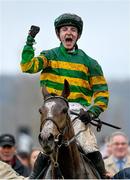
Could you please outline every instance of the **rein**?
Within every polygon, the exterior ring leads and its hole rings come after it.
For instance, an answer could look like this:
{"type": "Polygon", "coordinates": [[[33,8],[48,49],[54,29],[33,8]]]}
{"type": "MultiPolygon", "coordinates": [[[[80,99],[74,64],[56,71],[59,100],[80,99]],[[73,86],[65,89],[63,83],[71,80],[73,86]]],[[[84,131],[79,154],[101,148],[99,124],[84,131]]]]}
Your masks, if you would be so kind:
{"type": "MultiPolygon", "coordinates": [[[[51,118],[46,118],[42,124],[42,126],[44,122],[45,123],[47,121],[52,121],[55,125],[56,126],[58,131],[59,131],[59,133],[56,137],[55,139],[54,137],[54,142],[55,142],[58,148],[60,148],[63,144],[66,148],[68,146],[75,141],[77,136],[81,133],[85,131],[86,131],[87,127],[85,129],[81,130],[77,133],[71,138],[68,140],[63,140],[64,135],[66,131],[68,128],[66,125],[65,127],[62,132],[62,129],[61,131],[57,123],[51,118]]],[[[73,123],[78,117],[78,116],[71,122],[73,123]]]]}
{"type": "MultiPolygon", "coordinates": [[[[42,122],[41,126],[47,121],[52,121],[55,125],[59,133],[54,140],[55,143],[57,143],[58,147],[62,147],[60,146],[65,145],[66,147],[70,145],[73,141],[74,143],[74,141],[79,134],[85,131],[86,131],[87,127],[85,129],[81,130],[70,139],[68,140],[63,140],[64,135],[67,129],[68,129],[66,125],[65,128],[62,130],[60,129],[58,125],[53,119],[48,117],[49,118],[47,118],[42,122]]],[[[97,123],[95,123],[91,121],[90,123],[95,126],[97,127],[97,131],[100,132],[102,127],[102,124],[118,129],[120,129],[120,127],[110,124],[107,123],[102,121],[98,118],[97,120],[95,119],[92,120],[96,122],[97,123]]],[[[67,105],[67,107],[69,107],[69,103],[68,102],[64,97],[60,96],[51,96],[47,98],[44,101],[44,103],[48,101],[48,100],[55,99],[60,99],[64,100],[64,101],[67,105]]],[[[79,114],[72,111],[69,112],[72,114],[77,116],[72,120],[72,123],[77,119],[79,118],[79,114]]]]}
{"type": "MultiPolygon", "coordinates": [[[[101,131],[102,125],[106,125],[112,128],[119,129],[121,129],[121,127],[116,126],[112,124],[104,122],[105,121],[102,121],[98,118],[94,119],[92,119],[92,120],[90,123],[98,128],[97,129],[98,132],[101,131]],[[97,122],[96,123],[92,122],[93,121],[97,122]]],[[[79,114],[72,111],[70,111],[70,113],[77,116],[77,118],[79,118],[79,114]]]]}

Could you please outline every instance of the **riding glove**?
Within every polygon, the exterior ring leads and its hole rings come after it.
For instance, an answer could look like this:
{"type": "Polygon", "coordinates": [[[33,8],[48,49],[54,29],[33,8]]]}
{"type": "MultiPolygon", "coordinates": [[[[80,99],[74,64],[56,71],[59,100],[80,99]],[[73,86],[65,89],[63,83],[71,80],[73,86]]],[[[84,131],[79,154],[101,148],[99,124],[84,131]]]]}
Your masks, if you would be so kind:
{"type": "Polygon", "coordinates": [[[29,31],[29,35],[34,38],[35,38],[35,37],[40,30],[40,27],[32,25],[29,31]]]}
{"type": "Polygon", "coordinates": [[[95,117],[95,115],[89,111],[84,111],[82,108],[80,111],[79,118],[83,123],[87,124],[91,122],[95,117]]]}

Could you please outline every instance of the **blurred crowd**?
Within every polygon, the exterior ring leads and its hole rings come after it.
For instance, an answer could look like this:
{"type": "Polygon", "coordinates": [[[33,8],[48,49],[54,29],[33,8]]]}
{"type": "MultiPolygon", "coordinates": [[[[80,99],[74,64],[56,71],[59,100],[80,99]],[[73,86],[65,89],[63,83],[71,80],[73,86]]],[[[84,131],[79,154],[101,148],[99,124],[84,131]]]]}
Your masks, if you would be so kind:
{"type": "Polygon", "coordinates": [[[124,176],[126,176],[125,173],[128,172],[127,174],[128,178],[127,176],[128,179],[130,179],[130,143],[128,138],[126,134],[122,132],[115,132],[105,139],[104,147],[105,148],[101,149],[102,157],[103,155],[106,170],[108,171],[110,176],[113,177],[115,176],[115,179],[118,175],[118,179],[123,179],[127,177],[124,176]],[[122,175],[121,173],[119,178],[118,173],[118,172],[122,172],[122,175]],[[122,170],[126,169],[125,170],[125,171],[122,170]]]}
{"type": "MultiPolygon", "coordinates": [[[[31,135],[30,137],[29,133],[24,130],[22,130],[21,129],[17,144],[16,142],[16,138],[11,134],[1,134],[0,137],[0,161],[4,162],[8,164],[20,175],[25,177],[29,177],[32,170],[34,166],[35,161],[38,155],[42,150],[39,147],[35,148],[33,147],[32,142],[31,135]]],[[[130,176],[130,149],[129,140],[126,134],[122,132],[115,132],[105,139],[105,142],[102,149],[100,150],[104,159],[104,161],[106,169],[110,176],[116,179],[124,179],[127,177],[129,180],[130,176]]]]}
{"type": "Polygon", "coordinates": [[[18,137],[15,137],[11,134],[1,134],[0,137],[0,161],[4,162],[8,164],[20,175],[25,177],[29,177],[33,168],[34,164],[35,161],[38,155],[41,151],[40,147],[33,147],[32,137],[31,136],[26,128],[22,128],[19,132],[18,137]],[[17,143],[16,141],[17,138],[17,143]]]}

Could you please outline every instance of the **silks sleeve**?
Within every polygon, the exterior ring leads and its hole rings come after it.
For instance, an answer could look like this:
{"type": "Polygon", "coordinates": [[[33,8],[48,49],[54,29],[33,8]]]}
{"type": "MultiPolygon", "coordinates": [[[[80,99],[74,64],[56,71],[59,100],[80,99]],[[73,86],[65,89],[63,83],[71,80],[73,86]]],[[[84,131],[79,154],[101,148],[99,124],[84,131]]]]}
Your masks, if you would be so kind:
{"type": "Polygon", "coordinates": [[[91,62],[90,71],[90,82],[93,93],[93,105],[90,107],[89,111],[90,111],[98,117],[100,113],[104,111],[107,108],[109,99],[109,94],[108,87],[107,83],[103,74],[103,72],[100,65],[94,60],[95,61],[91,62]]]}
{"type": "Polygon", "coordinates": [[[35,41],[33,37],[29,36],[28,35],[26,45],[24,47],[22,53],[22,59],[20,64],[22,72],[31,73],[36,73],[40,71],[48,66],[48,61],[46,57],[42,54],[38,55],[40,56],[34,57],[34,54],[35,56],[34,51],[33,44],[35,41]]]}

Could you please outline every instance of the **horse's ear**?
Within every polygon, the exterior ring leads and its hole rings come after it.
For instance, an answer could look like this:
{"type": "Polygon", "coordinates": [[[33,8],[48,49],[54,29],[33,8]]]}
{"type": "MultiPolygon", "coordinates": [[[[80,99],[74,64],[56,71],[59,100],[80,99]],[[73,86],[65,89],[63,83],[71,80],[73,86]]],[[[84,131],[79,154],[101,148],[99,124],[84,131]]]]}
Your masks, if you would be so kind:
{"type": "Polygon", "coordinates": [[[50,94],[48,93],[50,92],[48,92],[46,87],[44,85],[42,88],[42,94],[45,100],[50,94]]]}
{"type": "Polygon", "coordinates": [[[62,96],[67,99],[68,95],[69,97],[70,91],[70,87],[68,82],[65,78],[64,83],[64,88],[61,95],[62,96]]]}

